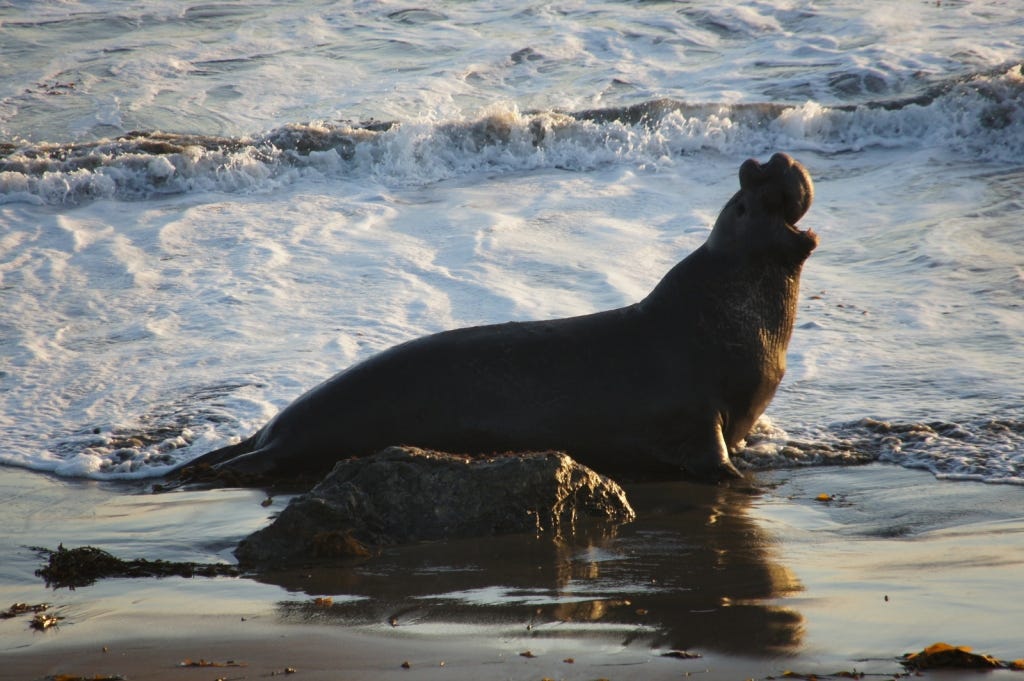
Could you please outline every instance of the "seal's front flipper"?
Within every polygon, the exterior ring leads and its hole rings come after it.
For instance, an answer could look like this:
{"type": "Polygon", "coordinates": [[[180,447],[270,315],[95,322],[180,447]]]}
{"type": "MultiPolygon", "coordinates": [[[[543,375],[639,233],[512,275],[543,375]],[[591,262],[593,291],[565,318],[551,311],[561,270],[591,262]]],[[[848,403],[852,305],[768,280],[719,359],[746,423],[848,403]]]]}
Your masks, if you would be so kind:
{"type": "Polygon", "coordinates": [[[707,431],[704,438],[695,438],[690,440],[681,453],[681,466],[687,474],[699,480],[711,482],[717,482],[728,479],[743,478],[742,474],[730,460],[728,450],[722,432],[720,419],[715,418],[713,428],[707,431]]]}

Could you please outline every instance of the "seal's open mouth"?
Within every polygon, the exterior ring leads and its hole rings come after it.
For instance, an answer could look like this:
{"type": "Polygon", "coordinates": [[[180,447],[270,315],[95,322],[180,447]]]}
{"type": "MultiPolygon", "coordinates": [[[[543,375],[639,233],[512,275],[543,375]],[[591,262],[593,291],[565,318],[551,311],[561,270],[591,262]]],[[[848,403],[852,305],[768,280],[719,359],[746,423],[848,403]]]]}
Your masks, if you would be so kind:
{"type": "Polygon", "coordinates": [[[795,225],[809,209],[814,197],[814,189],[810,176],[802,165],[785,153],[775,153],[767,164],[762,164],[754,159],[749,159],[741,165],[739,172],[740,186],[747,191],[761,188],[778,193],[785,221],[791,227],[795,225]]]}

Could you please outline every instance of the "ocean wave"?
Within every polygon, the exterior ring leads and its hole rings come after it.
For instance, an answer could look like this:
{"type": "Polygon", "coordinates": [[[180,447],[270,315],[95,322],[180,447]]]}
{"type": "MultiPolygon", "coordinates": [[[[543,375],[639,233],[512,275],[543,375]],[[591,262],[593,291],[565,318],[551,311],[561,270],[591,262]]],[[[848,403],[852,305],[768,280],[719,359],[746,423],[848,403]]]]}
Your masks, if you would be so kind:
{"type": "Polygon", "coordinates": [[[113,424],[107,423],[85,425],[71,432],[54,434],[49,440],[47,453],[30,457],[0,456],[0,463],[49,472],[65,477],[104,480],[145,479],[164,476],[197,455],[225,444],[218,431],[224,429],[240,431],[253,425],[238,419],[237,413],[252,412],[254,404],[249,395],[251,388],[261,387],[247,382],[218,384],[189,390],[173,402],[155,406],[129,423],[113,424]]]}
{"type": "Polygon", "coordinates": [[[695,104],[669,99],[655,99],[629,106],[571,112],[549,111],[522,112],[511,106],[497,106],[462,120],[443,120],[294,123],[250,137],[223,137],[150,131],[132,131],[116,138],[80,143],[0,144],[0,203],[18,201],[50,205],[73,205],[100,198],[135,200],[196,191],[239,192],[268,191],[304,176],[337,179],[371,178],[389,185],[405,186],[431,183],[483,171],[519,171],[546,168],[585,170],[615,163],[629,163],[647,167],[670,163],[678,156],[709,151],[753,156],[779,149],[837,154],[876,148],[933,149],[938,156],[1016,163],[1024,153],[1024,76],[1020,64],[990,72],[949,80],[913,97],[850,105],[827,106],[810,100],[802,104],[695,104]]]}
{"type": "Polygon", "coordinates": [[[983,418],[961,421],[902,422],[864,418],[793,437],[772,425],[771,420],[763,419],[747,439],[745,449],[734,456],[739,467],[754,470],[829,465],[856,465],[879,461],[932,472],[939,479],[977,481],[991,483],[1024,484],[1024,422],[1013,418],[983,418]]]}

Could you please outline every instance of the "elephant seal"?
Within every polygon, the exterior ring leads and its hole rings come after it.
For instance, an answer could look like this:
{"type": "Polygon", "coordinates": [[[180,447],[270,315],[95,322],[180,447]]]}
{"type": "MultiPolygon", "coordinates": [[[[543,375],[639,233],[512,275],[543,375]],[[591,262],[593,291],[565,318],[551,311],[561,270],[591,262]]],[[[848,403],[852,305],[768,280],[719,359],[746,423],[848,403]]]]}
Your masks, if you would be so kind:
{"type": "Polygon", "coordinates": [[[450,330],[403,343],[348,368],[296,399],[255,434],[238,444],[204,454],[189,464],[206,464],[221,472],[279,478],[322,476],[340,459],[368,456],[390,445],[407,445],[464,454],[560,449],[599,472],[631,478],[685,474],[705,481],[740,476],[728,457],[770,402],[782,378],[795,317],[801,268],[817,244],[817,235],[794,226],[812,204],[814,186],[806,170],[789,156],[778,152],[765,165],[751,158],[739,168],[740,188],[722,210],[706,242],[671,269],[646,298],[627,307],[564,319],[497,324],[450,330]]]}

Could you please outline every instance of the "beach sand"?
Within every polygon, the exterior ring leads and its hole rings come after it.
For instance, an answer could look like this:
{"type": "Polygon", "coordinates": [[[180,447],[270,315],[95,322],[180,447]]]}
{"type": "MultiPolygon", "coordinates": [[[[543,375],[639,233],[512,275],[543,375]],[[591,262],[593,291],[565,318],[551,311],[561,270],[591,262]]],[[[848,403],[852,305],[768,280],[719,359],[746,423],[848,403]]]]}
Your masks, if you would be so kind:
{"type": "MultiPolygon", "coordinates": [[[[226,489],[149,494],[148,483],[101,483],[67,480],[13,468],[1,468],[0,605],[47,602],[61,622],[47,631],[33,631],[28,614],[0,621],[0,678],[34,680],[59,675],[118,675],[130,680],[256,679],[279,675],[297,679],[611,679],[763,679],[790,671],[813,675],[855,670],[888,677],[903,672],[899,657],[941,640],[1009,660],[1024,657],[1019,630],[1024,539],[1024,488],[937,480],[928,473],[877,464],[854,468],[813,468],[752,474],[746,481],[724,487],[671,483],[628,486],[639,520],[621,528],[587,528],[568,538],[502,537],[397,547],[361,563],[231,578],[110,579],[75,589],[48,589],[34,573],[45,561],[30,546],[98,546],[119,557],[230,562],[233,545],[283,507],[288,497],[276,497],[266,508],[262,491],[226,489]],[[698,658],[665,657],[673,649],[699,654],[698,658]],[[230,666],[181,666],[202,660],[230,666]]],[[[928,671],[926,678],[951,679],[974,673],[928,671]]],[[[1019,678],[1020,672],[995,671],[987,679],[1019,678]]]]}

